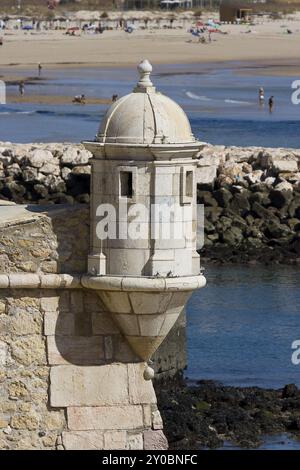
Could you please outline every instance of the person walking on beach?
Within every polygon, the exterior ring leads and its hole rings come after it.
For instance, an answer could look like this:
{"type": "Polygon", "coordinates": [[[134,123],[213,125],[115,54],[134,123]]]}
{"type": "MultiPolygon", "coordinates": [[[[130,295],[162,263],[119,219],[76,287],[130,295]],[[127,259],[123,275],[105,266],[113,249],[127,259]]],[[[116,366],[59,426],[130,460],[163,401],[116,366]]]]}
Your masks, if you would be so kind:
{"type": "Polygon", "coordinates": [[[271,96],[269,99],[269,112],[271,113],[273,112],[274,104],[274,96],[271,96]]]}
{"type": "Polygon", "coordinates": [[[41,76],[42,68],[42,67],[41,63],[38,63],[38,72],[39,78],[41,76]]]}
{"type": "Polygon", "coordinates": [[[259,88],[259,104],[261,107],[264,106],[264,102],[265,98],[264,94],[264,90],[261,86],[261,88],[259,88]]]}
{"type": "Polygon", "coordinates": [[[25,90],[25,86],[23,81],[21,81],[19,85],[19,92],[20,96],[24,96],[25,90]]]}

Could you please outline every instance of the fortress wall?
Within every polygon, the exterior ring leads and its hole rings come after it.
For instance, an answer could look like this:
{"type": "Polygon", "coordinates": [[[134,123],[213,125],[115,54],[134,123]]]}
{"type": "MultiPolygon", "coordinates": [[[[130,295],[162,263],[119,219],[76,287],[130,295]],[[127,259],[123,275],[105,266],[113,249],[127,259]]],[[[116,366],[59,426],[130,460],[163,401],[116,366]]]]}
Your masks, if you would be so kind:
{"type": "MultiPolygon", "coordinates": [[[[88,208],[84,205],[67,207],[54,206],[48,209],[35,206],[0,206],[0,442],[0,449],[145,449],[166,448],[167,443],[162,430],[162,423],[156,403],[156,397],[151,381],[145,381],[143,377],[144,364],[134,355],[95,293],[81,287],[80,274],[85,273],[88,245],[88,208]]],[[[163,357],[159,355],[161,372],[172,368],[168,356],[163,357]]]]}

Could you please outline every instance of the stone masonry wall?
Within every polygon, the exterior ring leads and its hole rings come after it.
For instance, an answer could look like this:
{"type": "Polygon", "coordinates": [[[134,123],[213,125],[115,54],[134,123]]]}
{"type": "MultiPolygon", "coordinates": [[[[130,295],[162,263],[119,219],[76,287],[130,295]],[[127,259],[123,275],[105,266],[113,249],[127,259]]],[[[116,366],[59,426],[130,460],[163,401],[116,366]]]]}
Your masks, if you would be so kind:
{"type": "Polygon", "coordinates": [[[166,448],[167,443],[162,430],[162,422],[157,408],[155,394],[151,381],[145,381],[143,377],[144,364],[134,355],[108,314],[95,292],[81,288],[80,283],[65,273],[78,274],[86,272],[88,237],[88,210],[84,205],[71,207],[55,207],[47,212],[40,207],[12,206],[0,207],[0,339],[0,449],[145,449],[166,448]]]}
{"type": "Polygon", "coordinates": [[[36,290],[1,290],[0,310],[0,359],[1,363],[0,388],[0,449],[115,449],[141,449],[145,446],[167,445],[160,429],[162,425],[152,384],[143,379],[144,364],[138,362],[122,339],[118,331],[95,294],[78,290],[41,290],[39,296],[36,290]]]}

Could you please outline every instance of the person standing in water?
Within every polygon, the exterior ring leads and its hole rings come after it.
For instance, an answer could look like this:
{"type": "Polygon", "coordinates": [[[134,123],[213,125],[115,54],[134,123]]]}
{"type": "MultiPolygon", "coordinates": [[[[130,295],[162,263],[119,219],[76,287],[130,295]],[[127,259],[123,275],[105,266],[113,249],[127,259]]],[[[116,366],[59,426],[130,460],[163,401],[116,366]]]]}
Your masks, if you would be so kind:
{"type": "Polygon", "coordinates": [[[264,106],[264,102],[265,98],[264,94],[264,90],[261,86],[261,88],[259,88],[259,104],[260,106],[264,106]]]}
{"type": "Polygon", "coordinates": [[[25,90],[25,86],[23,81],[22,80],[19,84],[19,92],[20,96],[24,96],[25,90]]]}
{"type": "Polygon", "coordinates": [[[39,78],[41,76],[42,68],[42,67],[41,63],[38,63],[38,72],[39,78]]]}
{"type": "Polygon", "coordinates": [[[272,95],[269,99],[269,112],[271,113],[273,112],[274,104],[274,96],[272,95]]]}

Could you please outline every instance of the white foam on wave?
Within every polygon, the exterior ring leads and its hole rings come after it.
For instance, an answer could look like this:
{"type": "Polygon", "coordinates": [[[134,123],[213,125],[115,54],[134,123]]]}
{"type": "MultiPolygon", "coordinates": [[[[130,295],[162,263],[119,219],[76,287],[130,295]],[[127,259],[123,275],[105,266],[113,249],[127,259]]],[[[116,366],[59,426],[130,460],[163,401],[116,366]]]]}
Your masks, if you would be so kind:
{"type": "Polygon", "coordinates": [[[192,92],[188,91],[187,90],[186,95],[190,98],[195,100],[206,101],[211,101],[211,98],[209,98],[205,96],[198,95],[192,92]]]}
{"type": "Polygon", "coordinates": [[[225,103],[234,104],[241,104],[250,105],[253,103],[246,101],[237,100],[229,99],[224,99],[225,103]]]}
{"type": "Polygon", "coordinates": [[[3,111],[1,112],[0,110],[0,116],[9,115],[19,114],[24,115],[30,115],[35,114],[35,111],[3,111]]]}
{"type": "MultiPolygon", "coordinates": [[[[206,96],[199,95],[190,91],[187,91],[186,94],[188,97],[194,100],[203,101],[213,101],[213,99],[206,96]]],[[[224,102],[228,104],[235,104],[248,105],[252,105],[252,103],[247,101],[237,100],[231,99],[227,98],[229,99],[224,99],[224,102]]]]}

